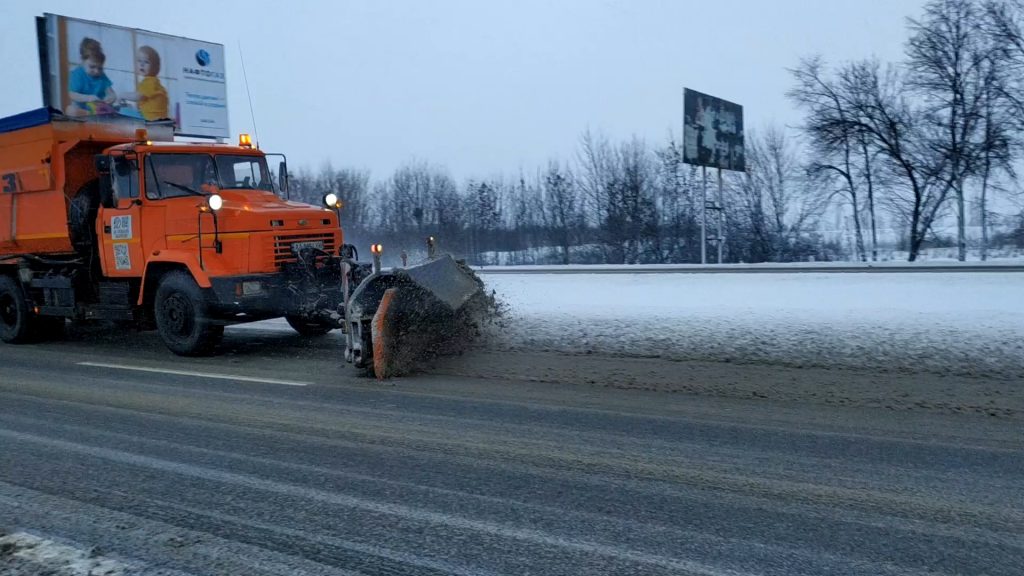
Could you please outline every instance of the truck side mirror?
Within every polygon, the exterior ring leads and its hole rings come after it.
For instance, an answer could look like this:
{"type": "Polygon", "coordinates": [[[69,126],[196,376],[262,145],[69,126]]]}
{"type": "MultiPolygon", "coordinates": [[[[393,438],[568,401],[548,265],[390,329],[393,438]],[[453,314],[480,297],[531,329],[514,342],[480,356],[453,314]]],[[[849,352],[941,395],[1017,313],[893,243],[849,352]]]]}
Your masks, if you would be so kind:
{"type": "Polygon", "coordinates": [[[278,173],[279,177],[280,186],[283,193],[286,199],[290,199],[290,194],[286,161],[281,161],[279,165],[278,173]]]}
{"type": "Polygon", "coordinates": [[[99,182],[100,204],[105,208],[117,208],[117,200],[113,189],[111,175],[109,173],[100,175],[99,182]]]}
{"type": "Polygon", "coordinates": [[[94,159],[94,165],[98,174],[99,196],[101,206],[108,208],[116,208],[116,202],[112,185],[111,164],[111,158],[106,155],[96,155],[94,159]]]}
{"type": "Polygon", "coordinates": [[[114,170],[117,176],[124,177],[130,175],[133,168],[132,164],[127,160],[122,158],[114,162],[114,170]]]}

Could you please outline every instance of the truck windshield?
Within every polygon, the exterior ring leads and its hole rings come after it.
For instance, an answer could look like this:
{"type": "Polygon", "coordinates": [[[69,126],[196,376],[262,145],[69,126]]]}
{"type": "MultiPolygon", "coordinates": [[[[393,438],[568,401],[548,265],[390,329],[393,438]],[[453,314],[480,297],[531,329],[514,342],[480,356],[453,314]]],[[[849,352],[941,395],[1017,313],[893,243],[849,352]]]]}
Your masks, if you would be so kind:
{"type": "Polygon", "coordinates": [[[274,185],[264,157],[243,155],[177,154],[155,154],[148,155],[146,166],[146,193],[148,198],[153,199],[207,194],[217,189],[254,189],[275,192],[274,185]]]}
{"type": "Polygon", "coordinates": [[[274,192],[274,186],[264,157],[260,156],[238,155],[216,155],[216,161],[220,178],[221,188],[232,189],[255,189],[274,192]]]}
{"type": "Polygon", "coordinates": [[[146,169],[146,194],[149,199],[168,198],[193,195],[200,195],[211,192],[215,186],[219,186],[216,166],[211,155],[205,154],[151,154],[147,156],[146,169]]]}

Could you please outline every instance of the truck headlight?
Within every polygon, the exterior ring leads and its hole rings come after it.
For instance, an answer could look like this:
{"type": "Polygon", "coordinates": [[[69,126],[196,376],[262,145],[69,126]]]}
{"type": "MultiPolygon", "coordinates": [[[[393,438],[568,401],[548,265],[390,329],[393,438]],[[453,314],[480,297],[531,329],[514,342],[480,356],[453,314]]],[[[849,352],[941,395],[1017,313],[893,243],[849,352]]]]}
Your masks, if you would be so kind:
{"type": "Polygon", "coordinates": [[[207,199],[207,205],[210,210],[214,211],[218,211],[222,208],[223,204],[223,198],[218,194],[211,194],[207,199]]]}
{"type": "Polygon", "coordinates": [[[338,208],[339,199],[335,193],[328,193],[324,195],[323,200],[324,205],[329,208],[338,208]]]}

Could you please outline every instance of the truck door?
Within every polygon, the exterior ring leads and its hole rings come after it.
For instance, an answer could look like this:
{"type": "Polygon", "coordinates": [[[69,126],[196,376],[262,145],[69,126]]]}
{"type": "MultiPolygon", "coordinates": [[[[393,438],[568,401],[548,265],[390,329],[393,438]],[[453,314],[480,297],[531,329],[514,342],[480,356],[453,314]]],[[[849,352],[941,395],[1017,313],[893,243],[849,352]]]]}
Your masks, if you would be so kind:
{"type": "Polygon", "coordinates": [[[100,248],[100,259],[104,275],[108,277],[141,277],[144,270],[142,239],[141,202],[139,198],[139,168],[134,160],[117,155],[113,159],[109,176],[113,194],[111,200],[100,207],[97,220],[97,236],[100,248]]]}

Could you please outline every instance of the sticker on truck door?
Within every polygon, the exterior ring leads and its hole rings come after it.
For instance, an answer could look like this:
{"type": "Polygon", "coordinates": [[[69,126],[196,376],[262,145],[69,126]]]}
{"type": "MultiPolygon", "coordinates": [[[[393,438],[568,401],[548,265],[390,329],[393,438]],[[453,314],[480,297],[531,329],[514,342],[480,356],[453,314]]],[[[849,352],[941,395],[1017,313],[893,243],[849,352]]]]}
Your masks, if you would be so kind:
{"type": "Polygon", "coordinates": [[[17,175],[14,173],[0,175],[0,182],[3,193],[12,193],[17,191],[18,185],[17,175]]]}
{"type": "Polygon", "coordinates": [[[132,215],[125,215],[123,216],[113,216],[111,219],[111,236],[113,240],[128,240],[132,239],[132,215]]]}
{"type": "Polygon", "coordinates": [[[131,270],[131,264],[129,252],[129,245],[126,243],[113,243],[113,249],[115,264],[115,268],[118,270],[131,270]]]}

